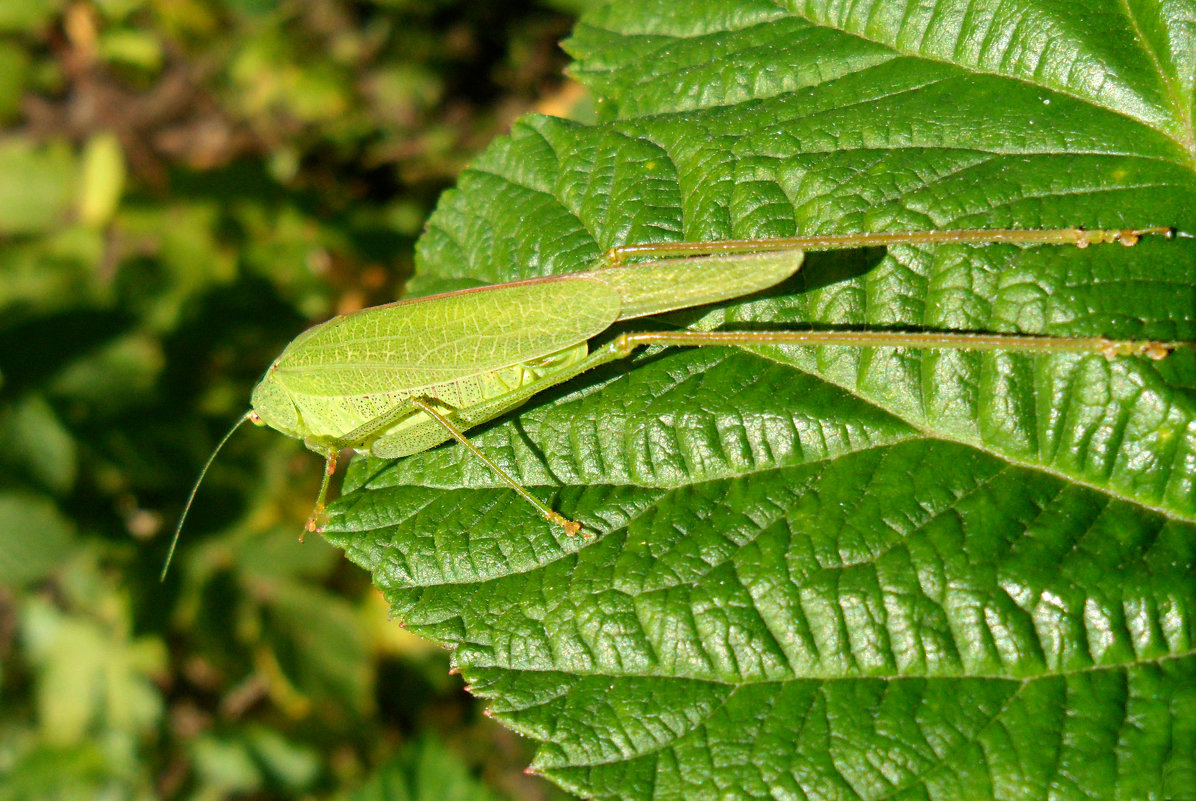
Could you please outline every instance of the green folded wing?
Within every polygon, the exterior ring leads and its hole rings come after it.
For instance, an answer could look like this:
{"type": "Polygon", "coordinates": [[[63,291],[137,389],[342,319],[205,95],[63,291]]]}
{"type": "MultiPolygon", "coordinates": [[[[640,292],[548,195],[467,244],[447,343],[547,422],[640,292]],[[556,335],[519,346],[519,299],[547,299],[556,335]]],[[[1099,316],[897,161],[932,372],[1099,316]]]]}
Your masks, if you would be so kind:
{"type": "Polygon", "coordinates": [[[566,277],[463,291],[371,308],[330,320],[293,342],[275,364],[277,373],[291,391],[327,397],[403,391],[452,381],[514,364],[536,359],[587,340],[609,327],[620,315],[620,298],[614,290],[598,282],[566,277]]]}

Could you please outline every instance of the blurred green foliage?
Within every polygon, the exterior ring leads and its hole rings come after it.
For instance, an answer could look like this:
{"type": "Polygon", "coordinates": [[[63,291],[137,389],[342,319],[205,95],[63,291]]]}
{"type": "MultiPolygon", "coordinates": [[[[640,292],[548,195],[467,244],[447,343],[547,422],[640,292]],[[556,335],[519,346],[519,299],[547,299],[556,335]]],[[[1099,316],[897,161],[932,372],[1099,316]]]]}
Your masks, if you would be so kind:
{"type": "Polygon", "coordinates": [[[547,797],[555,791],[519,773],[529,754],[512,734],[482,720],[439,651],[386,622],[386,603],[319,538],[295,544],[319,479],[319,461],[283,438],[250,431],[235,437],[202,489],[172,576],[156,581],[168,537],[191,482],[225,426],[245,410],[253,381],[287,341],[312,321],[400,295],[415,237],[437,196],[474,152],[537,102],[559,110],[575,103],[557,44],[583,2],[470,3],[453,0],[318,0],[311,2],[164,0],[0,1],[0,618],[0,800],[92,798],[486,798],[473,776],[482,775],[500,796],[547,797]]]}

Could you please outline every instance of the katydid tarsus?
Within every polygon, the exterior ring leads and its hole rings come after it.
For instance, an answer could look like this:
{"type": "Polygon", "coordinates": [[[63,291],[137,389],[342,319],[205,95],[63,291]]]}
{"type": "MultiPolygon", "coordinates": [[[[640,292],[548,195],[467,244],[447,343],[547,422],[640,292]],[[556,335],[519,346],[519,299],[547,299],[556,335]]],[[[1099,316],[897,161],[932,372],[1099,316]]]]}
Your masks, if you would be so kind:
{"type": "Polygon", "coordinates": [[[1134,245],[1143,234],[1173,235],[1169,227],[1114,230],[1056,229],[986,229],[810,236],[790,238],[626,245],[610,249],[591,270],[464,290],[364,309],[317,325],[297,337],[272,364],[252,394],[251,407],[217,446],[192,490],[172,540],[167,568],[188,510],[208,468],[227,439],[246,420],[302,440],[309,449],[325,457],[324,477],[306,530],[317,530],[340,450],[348,449],[382,458],[401,458],[455,438],[550,522],[575,535],[581,527],[536,498],[466,438],[463,432],[520,406],[536,394],[647,346],[839,345],[935,349],[1003,350],[1044,353],[1098,353],[1110,358],[1141,356],[1160,359],[1183,342],[940,331],[647,331],[621,334],[591,352],[587,343],[617,322],[741,297],[772,287],[797,272],[807,251],[915,244],[1089,245],[1111,243],[1134,245]]]}

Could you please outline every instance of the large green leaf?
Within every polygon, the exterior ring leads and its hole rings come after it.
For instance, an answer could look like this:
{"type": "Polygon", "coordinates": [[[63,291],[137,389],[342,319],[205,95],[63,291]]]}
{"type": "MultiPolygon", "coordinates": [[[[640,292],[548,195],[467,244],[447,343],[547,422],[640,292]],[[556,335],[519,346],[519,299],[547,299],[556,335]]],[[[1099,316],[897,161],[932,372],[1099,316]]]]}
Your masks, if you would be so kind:
{"type": "MultiPolygon", "coordinates": [[[[598,535],[571,539],[547,525],[460,447],[447,446],[397,462],[363,461],[351,468],[343,498],[331,507],[327,535],[369,571],[409,628],[455,648],[454,661],[503,722],[543,742],[534,768],[580,794],[603,798],[1196,798],[1196,430],[1191,352],[1163,360],[837,348],[690,349],[651,353],[573,381],[470,437],[530,488],[598,535]]],[[[421,243],[421,273],[430,282],[497,281],[584,269],[607,247],[628,242],[958,227],[1168,224],[1196,232],[1193,120],[1193,3],[938,2],[790,3],[619,2],[585,18],[569,44],[577,75],[600,95],[601,125],[532,117],[490,148],[443,199],[421,243]]],[[[655,325],[900,327],[1196,339],[1196,246],[1185,237],[1127,248],[908,247],[809,257],[798,279],[751,301],[655,325]]]]}

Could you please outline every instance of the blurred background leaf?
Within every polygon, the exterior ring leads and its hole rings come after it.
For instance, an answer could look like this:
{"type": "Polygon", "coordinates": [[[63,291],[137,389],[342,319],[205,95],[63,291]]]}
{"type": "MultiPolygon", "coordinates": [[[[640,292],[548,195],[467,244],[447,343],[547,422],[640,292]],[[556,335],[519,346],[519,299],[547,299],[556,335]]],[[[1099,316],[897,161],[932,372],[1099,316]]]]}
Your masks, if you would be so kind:
{"type": "Polygon", "coordinates": [[[376,773],[402,776],[411,798],[437,797],[446,786],[491,787],[494,797],[548,798],[556,791],[521,772],[531,754],[515,736],[484,719],[449,670],[447,655],[392,624],[377,592],[318,538],[296,544],[319,477],[319,466],[293,444],[254,431],[238,435],[216,465],[188,524],[176,568],[164,585],[156,581],[168,536],[192,481],[221,432],[245,409],[252,384],[286,342],[315,320],[399,296],[411,268],[413,243],[438,195],[473,155],[517,116],[545,103],[566,113],[579,105],[577,88],[563,77],[566,58],[558,46],[583,4],[316,0],[311,2],[108,0],[4,1],[0,2],[0,705],[0,799],[341,798],[376,773]]]}

